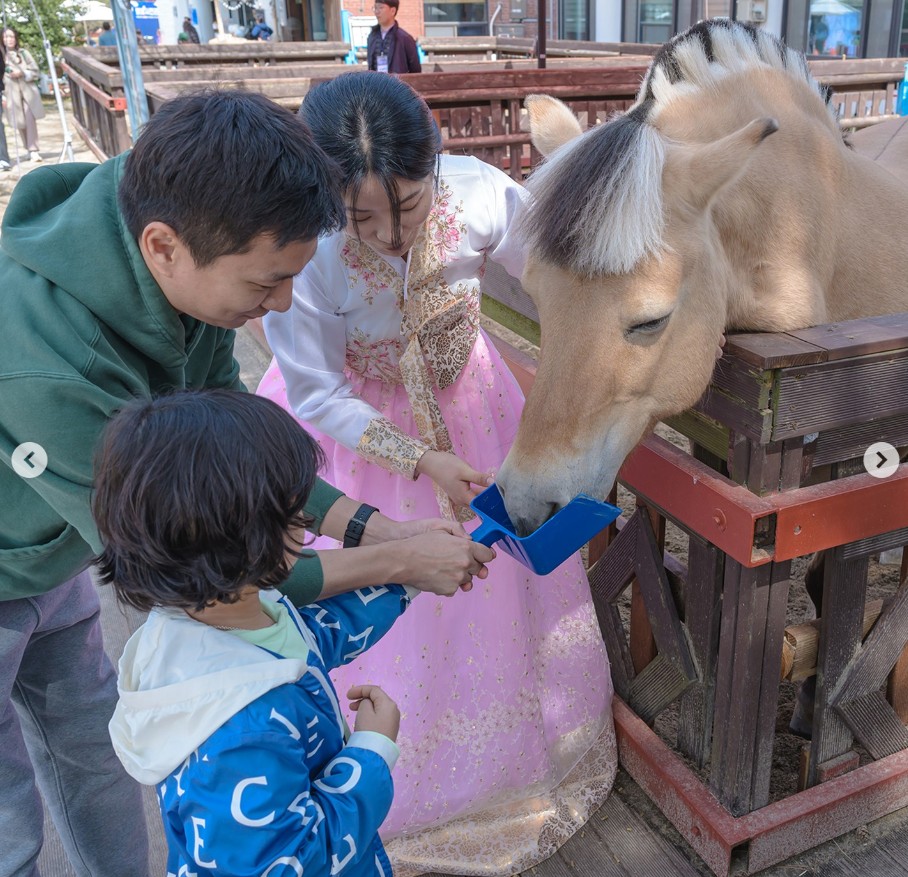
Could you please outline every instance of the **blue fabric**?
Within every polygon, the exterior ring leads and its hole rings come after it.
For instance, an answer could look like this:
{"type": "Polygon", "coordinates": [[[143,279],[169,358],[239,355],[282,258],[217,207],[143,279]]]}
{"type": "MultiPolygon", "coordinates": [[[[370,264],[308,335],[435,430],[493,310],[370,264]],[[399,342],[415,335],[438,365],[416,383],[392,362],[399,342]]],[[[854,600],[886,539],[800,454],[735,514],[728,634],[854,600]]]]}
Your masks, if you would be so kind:
{"type": "Polygon", "coordinates": [[[182,874],[275,877],[327,875],[391,877],[391,867],[377,833],[394,796],[391,773],[384,759],[374,751],[344,744],[344,728],[327,671],[350,660],[383,636],[410,602],[402,586],[391,585],[351,592],[290,612],[310,647],[309,670],[296,683],[278,686],[236,713],[157,787],[169,849],[168,877],[182,874]]]}
{"type": "Polygon", "coordinates": [[[261,23],[257,23],[252,28],[249,35],[249,38],[255,40],[261,39],[268,40],[273,35],[273,30],[267,24],[261,23]]]}

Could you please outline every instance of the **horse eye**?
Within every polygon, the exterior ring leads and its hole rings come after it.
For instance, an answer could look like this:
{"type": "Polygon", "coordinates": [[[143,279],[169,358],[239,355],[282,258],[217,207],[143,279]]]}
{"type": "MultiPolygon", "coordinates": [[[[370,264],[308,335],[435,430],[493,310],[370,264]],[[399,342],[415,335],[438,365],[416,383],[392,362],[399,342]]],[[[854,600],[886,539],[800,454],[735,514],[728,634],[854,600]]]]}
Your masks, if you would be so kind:
{"type": "Polygon", "coordinates": [[[634,333],[647,334],[654,334],[663,329],[670,318],[671,314],[666,314],[665,316],[634,325],[628,330],[628,334],[634,333]]]}

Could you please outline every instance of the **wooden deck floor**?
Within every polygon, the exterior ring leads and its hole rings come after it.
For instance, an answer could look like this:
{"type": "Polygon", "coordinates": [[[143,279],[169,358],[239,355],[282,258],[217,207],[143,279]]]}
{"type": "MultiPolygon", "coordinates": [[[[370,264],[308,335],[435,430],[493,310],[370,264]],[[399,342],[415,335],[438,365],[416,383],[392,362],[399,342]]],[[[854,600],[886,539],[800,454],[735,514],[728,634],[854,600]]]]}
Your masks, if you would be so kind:
{"type": "MultiPolygon", "coordinates": [[[[588,823],[556,855],[527,872],[522,877],[707,877],[711,873],[627,775],[620,771],[612,795],[588,823]]],[[[908,877],[908,808],[760,873],[762,877],[908,877]]],[[[129,635],[141,621],[137,614],[121,611],[114,603],[110,589],[102,588],[102,617],[106,647],[116,661],[129,635]]],[[[255,387],[268,364],[268,358],[252,337],[241,331],[238,335],[237,352],[246,386],[255,387]]],[[[145,809],[151,837],[151,873],[156,877],[164,877],[166,854],[159,814],[152,788],[145,788],[145,809]]],[[[47,823],[47,841],[39,864],[43,877],[77,877],[63,854],[54,828],[47,823]]],[[[732,873],[744,874],[743,863],[739,863],[732,873]]]]}

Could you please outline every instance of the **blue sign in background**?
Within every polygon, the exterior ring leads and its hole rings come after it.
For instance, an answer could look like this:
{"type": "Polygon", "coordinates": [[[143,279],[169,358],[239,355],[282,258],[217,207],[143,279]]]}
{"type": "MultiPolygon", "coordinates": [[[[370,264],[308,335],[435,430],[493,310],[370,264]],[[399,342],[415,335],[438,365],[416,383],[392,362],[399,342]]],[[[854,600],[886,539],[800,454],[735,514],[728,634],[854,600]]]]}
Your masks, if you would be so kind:
{"type": "Polygon", "coordinates": [[[140,30],[147,43],[155,43],[159,24],[158,12],[155,0],[139,0],[139,2],[133,4],[132,10],[137,29],[140,30]]]}

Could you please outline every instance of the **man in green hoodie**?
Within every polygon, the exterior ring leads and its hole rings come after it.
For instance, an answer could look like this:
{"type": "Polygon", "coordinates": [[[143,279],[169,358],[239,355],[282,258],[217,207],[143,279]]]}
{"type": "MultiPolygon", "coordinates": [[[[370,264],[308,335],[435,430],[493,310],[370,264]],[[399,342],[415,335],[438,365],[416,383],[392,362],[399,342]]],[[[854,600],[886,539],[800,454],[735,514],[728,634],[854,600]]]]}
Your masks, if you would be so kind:
{"type": "MultiPolygon", "coordinates": [[[[127,401],[180,388],[221,387],[244,391],[233,355],[234,329],[269,311],[289,309],[292,277],[311,259],[319,235],[343,226],[344,212],[334,166],[312,141],[302,120],[259,95],[224,91],[180,97],[166,104],[149,122],[132,151],[98,166],[74,164],[39,169],[20,181],[6,211],[0,238],[0,458],[0,602],[0,875],[34,875],[43,837],[36,778],[77,874],[95,877],[147,875],[147,842],[138,787],[123,772],[111,748],[106,727],[116,702],[115,674],[102,649],[98,598],[86,569],[101,547],[90,509],[93,449],[108,419],[127,401]]],[[[494,552],[465,538],[459,526],[440,521],[395,522],[320,481],[307,506],[317,529],[360,549],[312,552],[298,561],[284,589],[300,604],[344,590],[394,581],[448,596],[482,576],[494,552]]]]}

